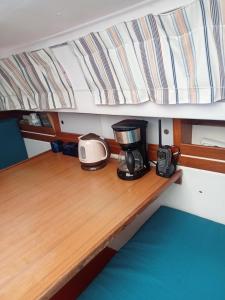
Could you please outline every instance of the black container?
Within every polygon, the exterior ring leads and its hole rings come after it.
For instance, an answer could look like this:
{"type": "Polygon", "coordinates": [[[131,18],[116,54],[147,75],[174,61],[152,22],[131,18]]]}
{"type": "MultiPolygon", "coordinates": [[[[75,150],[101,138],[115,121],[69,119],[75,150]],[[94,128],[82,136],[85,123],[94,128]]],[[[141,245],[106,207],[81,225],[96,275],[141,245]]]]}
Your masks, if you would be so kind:
{"type": "Polygon", "coordinates": [[[67,142],[69,143],[65,143],[64,142],[62,151],[64,155],[68,155],[78,157],[78,143],[72,142],[67,142]]]}
{"type": "Polygon", "coordinates": [[[63,142],[60,140],[54,140],[56,141],[52,141],[50,142],[52,151],[56,153],[61,152],[62,152],[63,148],[63,142]]]}

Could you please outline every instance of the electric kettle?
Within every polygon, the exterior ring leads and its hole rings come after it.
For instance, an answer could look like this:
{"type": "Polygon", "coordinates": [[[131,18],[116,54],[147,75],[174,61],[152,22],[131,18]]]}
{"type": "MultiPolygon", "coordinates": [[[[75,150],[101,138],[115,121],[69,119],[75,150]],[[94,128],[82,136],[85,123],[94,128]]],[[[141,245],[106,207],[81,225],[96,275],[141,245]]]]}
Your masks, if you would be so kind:
{"type": "Polygon", "coordinates": [[[97,135],[93,133],[88,133],[90,134],[83,135],[79,137],[78,150],[78,154],[81,165],[81,168],[85,170],[97,170],[104,167],[107,163],[108,160],[110,156],[110,151],[109,147],[107,143],[104,139],[97,135]]]}

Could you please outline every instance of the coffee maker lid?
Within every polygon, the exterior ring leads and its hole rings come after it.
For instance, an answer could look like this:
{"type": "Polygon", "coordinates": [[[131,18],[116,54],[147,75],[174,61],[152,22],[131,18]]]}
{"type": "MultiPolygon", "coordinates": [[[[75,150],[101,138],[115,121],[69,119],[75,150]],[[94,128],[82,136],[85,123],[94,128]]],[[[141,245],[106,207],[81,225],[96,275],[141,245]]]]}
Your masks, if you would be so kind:
{"type": "Polygon", "coordinates": [[[139,128],[147,127],[148,121],[136,119],[126,119],[112,125],[113,130],[118,131],[124,131],[133,130],[139,128]]]}

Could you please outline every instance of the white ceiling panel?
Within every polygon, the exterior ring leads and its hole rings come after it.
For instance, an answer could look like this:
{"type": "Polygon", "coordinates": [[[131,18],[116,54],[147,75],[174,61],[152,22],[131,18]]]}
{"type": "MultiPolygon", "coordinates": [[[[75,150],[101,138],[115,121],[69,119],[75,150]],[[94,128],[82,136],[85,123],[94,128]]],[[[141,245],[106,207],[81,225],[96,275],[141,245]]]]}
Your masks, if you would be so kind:
{"type": "Polygon", "coordinates": [[[5,48],[12,48],[38,40],[58,33],[105,16],[105,15],[113,13],[130,6],[143,2],[143,0],[0,0],[0,49],[5,48]]]}

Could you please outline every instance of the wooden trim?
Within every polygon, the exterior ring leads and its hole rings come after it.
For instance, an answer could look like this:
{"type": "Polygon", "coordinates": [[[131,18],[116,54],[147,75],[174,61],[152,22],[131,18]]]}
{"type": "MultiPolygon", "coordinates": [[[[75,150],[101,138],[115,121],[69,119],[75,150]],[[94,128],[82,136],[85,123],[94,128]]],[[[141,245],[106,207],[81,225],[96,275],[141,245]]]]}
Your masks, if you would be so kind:
{"type": "Polygon", "coordinates": [[[118,154],[120,153],[121,149],[120,145],[113,139],[106,139],[107,142],[110,148],[111,153],[118,154]]]}
{"type": "Polygon", "coordinates": [[[182,156],[178,164],[189,167],[201,169],[218,172],[224,173],[225,163],[225,149],[223,148],[191,144],[192,142],[192,125],[198,125],[221,126],[225,126],[225,121],[205,120],[195,120],[189,119],[191,120],[181,119],[173,119],[174,140],[174,144],[180,147],[182,155],[187,155],[190,157],[182,156]],[[222,160],[220,162],[214,160],[222,160]]]}
{"type": "Polygon", "coordinates": [[[213,120],[196,120],[192,119],[188,121],[193,125],[199,125],[210,126],[225,127],[225,121],[213,120]]]}
{"type": "Polygon", "coordinates": [[[24,124],[20,124],[19,126],[21,130],[22,131],[33,132],[47,134],[53,135],[55,134],[55,130],[54,129],[50,127],[36,126],[24,124]]]}
{"type": "Polygon", "coordinates": [[[182,138],[182,135],[181,130],[182,124],[180,119],[173,119],[173,141],[174,139],[173,143],[178,146],[180,147],[181,142],[182,138]]]}
{"type": "Polygon", "coordinates": [[[46,135],[39,133],[35,133],[22,131],[22,133],[21,131],[23,137],[26,138],[37,140],[49,142],[53,141],[57,139],[56,135],[46,135]]]}
{"type": "Polygon", "coordinates": [[[155,161],[157,160],[157,156],[158,144],[149,144],[148,147],[148,155],[149,159],[155,161]]]}
{"type": "Polygon", "coordinates": [[[211,160],[202,159],[193,157],[188,157],[182,156],[180,160],[180,165],[189,167],[194,168],[211,171],[222,173],[225,173],[225,162],[219,162],[211,160]]]}
{"type": "Polygon", "coordinates": [[[24,111],[17,111],[11,110],[13,111],[1,111],[0,114],[0,119],[15,118],[17,119],[22,116],[23,112],[24,111]]]}
{"type": "Polygon", "coordinates": [[[225,148],[214,147],[197,145],[193,144],[181,144],[181,150],[182,154],[193,156],[197,156],[205,158],[210,158],[214,159],[223,160],[225,161],[225,148]]]}
{"type": "Polygon", "coordinates": [[[61,132],[56,135],[56,139],[62,140],[64,142],[78,142],[78,137],[82,134],[70,133],[65,132],[61,132]]]}
{"type": "Polygon", "coordinates": [[[51,124],[54,129],[54,132],[57,134],[61,133],[61,128],[59,119],[58,114],[57,112],[48,112],[47,114],[51,124]]]}
{"type": "Polygon", "coordinates": [[[117,252],[117,251],[111,248],[107,247],[103,250],[95,257],[76,275],[57,293],[49,300],[60,300],[64,299],[69,300],[75,300],[87,287],[91,282],[102,270],[111,259],[117,252]]]}
{"type": "Polygon", "coordinates": [[[174,119],[173,120],[173,128],[174,144],[178,146],[179,146],[183,143],[191,143],[192,139],[192,124],[188,121],[190,120],[174,119]]]}

